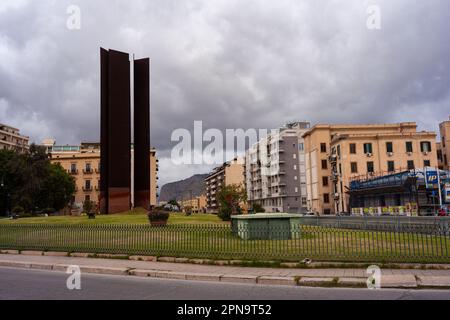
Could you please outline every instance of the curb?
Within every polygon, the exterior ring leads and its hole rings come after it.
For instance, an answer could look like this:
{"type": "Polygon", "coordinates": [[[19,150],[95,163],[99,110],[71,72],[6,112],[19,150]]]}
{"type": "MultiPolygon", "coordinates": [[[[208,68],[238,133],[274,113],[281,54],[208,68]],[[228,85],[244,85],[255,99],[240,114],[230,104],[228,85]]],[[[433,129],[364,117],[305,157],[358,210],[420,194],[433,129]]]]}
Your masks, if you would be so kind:
{"type": "Polygon", "coordinates": [[[43,251],[35,250],[11,250],[1,249],[0,254],[16,254],[40,256],[58,256],[88,258],[102,258],[141,261],[147,261],[173,263],[181,263],[205,265],[214,265],[223,266],[228,265],[246,267],[260,267],[283,268],[288,269],[292,268],[311,269],[322,269],[337,268],[341,269],[352,268],[366,268],[372,265],[377,265],[382,268],[389,269],[422,270],[450,270],[450,264],[445,264],[431,263],[427,264],[419,263],[394,263],[372,262],[312,262],[307,264],[300,262],[264,261],[228,260],[219,260],[178,257],[180,258],[161,256],[162,257],[152,256],[117,254],[92,253],[72,252],[43,251]]]}
{"type": "MultiPolygon", "coordinates": [[[[124,276],[167,279],[177,280],[206,281],[244,284],[267,285],[309,287],[319,287],[366,288],[366,278],[354,278],[306,277],[286,277],[264,276],[239,275],[221,274],[188,273],[168,271],[125,268],[86,266],[80,265],[80,271],[93,274],[118,275],[124,276]]],[[[450,289],[450,277],[440,277],[430,276],[416,277],[412,275],[387,276],[383,277],[382,284],[382,288],[433,289],[450,289]]],[[[38,263],[34,263],[10,261],[0,261],[0,267],[6,267],[65,272],[70,265],[62,264],[38,263]]]]}

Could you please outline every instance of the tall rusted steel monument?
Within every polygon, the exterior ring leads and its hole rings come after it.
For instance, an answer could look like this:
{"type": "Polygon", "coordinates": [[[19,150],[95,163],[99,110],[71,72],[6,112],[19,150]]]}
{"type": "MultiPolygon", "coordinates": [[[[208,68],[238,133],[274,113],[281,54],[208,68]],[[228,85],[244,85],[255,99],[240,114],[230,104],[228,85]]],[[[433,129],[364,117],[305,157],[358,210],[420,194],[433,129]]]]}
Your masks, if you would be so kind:
{"type": "Polygon", "coordinates": [[[150,113],[149,68],[150,62],[148,58],[133,61],[134,67],[134,166],[134,192],[132,192],[131,173],[131,91],[130,82],[131,76],[129,54],[113,50],[107,50],[100,48],[101,62],[101,151],[100,172],[101,176],[100,185],[100,210],[103,214],[123,212],[129,210],[131,206],[148,208],[150,201],[150,113]]]}

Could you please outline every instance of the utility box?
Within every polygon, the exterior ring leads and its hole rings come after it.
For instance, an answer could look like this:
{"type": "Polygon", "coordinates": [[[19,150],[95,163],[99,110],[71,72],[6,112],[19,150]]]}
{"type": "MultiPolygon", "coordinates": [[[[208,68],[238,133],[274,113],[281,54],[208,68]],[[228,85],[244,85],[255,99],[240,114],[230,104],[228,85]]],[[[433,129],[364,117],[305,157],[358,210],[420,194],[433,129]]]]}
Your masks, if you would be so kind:
{"type": "Polygon", "coordinates": [[[265,213],[263,214],[241,215],[231,216],[232,226],[232,233],[239,236],[241,239],[248,240],[286,240],[300,238],[301,232],[301,215],[280,213],[272,214],[265,213]]]}

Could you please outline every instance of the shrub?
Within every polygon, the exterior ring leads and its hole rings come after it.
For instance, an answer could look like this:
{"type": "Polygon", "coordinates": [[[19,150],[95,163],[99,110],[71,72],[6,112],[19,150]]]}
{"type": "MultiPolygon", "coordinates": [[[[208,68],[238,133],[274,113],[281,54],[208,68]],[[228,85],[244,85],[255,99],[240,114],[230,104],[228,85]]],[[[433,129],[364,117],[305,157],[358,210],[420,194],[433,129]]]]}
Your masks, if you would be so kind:
{"type": "Polygon", "coordinates": [[[150,221],[166,221],[168,220],[170,215],[169,212],[163,210],[159,210],[155,209],[156,210],[153,210],[148,213],[148,217],[150,221]]]}
{"type": "Polygon", "coordinates": [[[231,209],[230,209],[227,207],[221,207],[218,212],[218,217],[224,221],[230,221],[231,219],[231,209]]]}
{"type": "Polygon", "coordinates": [[[265,209],[259,204],[258,205],[257,203],[253,205],[254,214],[255,213],[265,213],[265,209]]]}
{"type": "Polygon", "coordinates": [[[94,207],[95,205],[93,201],[89,200],[85,200],[83,203],[83,212],[89,214],[94,212],[94,207]]]}
{"type": "Polygon", "coordinates": [[[24,208],[20,206],[16,206],[12,209],[12,213],[17,214],[15,215],[19,214],[23,214],[24,212],[24,208]]]}
{"type": "Polygon", "coordinates": [[[193,210],[192,206],[186,206],[184,209],[186,217],[187,216],[191,216],[192,214],[192,210],[193,210]]]}

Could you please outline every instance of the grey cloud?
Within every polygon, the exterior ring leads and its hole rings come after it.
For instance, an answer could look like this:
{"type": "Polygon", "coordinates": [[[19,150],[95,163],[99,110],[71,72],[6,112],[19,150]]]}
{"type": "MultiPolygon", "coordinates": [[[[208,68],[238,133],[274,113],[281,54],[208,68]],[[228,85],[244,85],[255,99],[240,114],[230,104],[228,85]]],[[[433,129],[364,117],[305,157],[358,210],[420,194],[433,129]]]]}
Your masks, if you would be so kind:
{"type": "MultiPolygon", "coordinates": [[[[434,0],[415,2],[406,0],[342,1],[251,0],[133,1],[82,0],[58,1],[12,1],[0,3],[0,121],[20,127],[37,142],[51,134],[60,143],[76,143],[86,140],[99,140],[99,46],[136,53],[137,57],[148,56],[152,58],[151,72],[152,144],[167,158],[174,144],[170,140],[171,132],[177,128],[192,128],[194,120],[203,120],[205,128],[273,128],[291,120],[309,120],[313,122],[367,122],[417,121],[423,129],[437,130],[437,123],[447,118],[450,99],[450,44],[446,38],[449,27],[450,6],[447,0],[434,0]],[[382,30],[371,31],[366,28],[366,9],[369,4],[379,4],[382,15],[382,30]],[[68,4],[79,4],[82,15],[82,30],[72,31],[65,28],[68,4]]],[[[162,182],[208,169],[204,167],[175,167],[164,159],[168,172],[160,171],[162,182]]]]}

